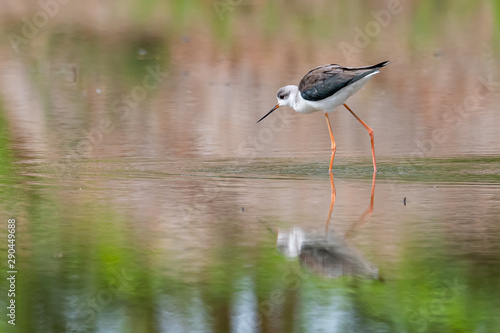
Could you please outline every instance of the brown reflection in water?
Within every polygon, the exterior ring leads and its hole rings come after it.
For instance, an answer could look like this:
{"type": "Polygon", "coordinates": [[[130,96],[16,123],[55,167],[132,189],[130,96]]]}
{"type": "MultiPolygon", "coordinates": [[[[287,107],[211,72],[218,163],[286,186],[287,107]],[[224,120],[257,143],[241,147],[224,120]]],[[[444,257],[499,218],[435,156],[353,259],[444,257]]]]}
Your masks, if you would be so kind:
{"type": "Polygon", "coordinates": [[[363,214],[359,220],[351,225],[351,227],[346,231],[345,238],[346,238],[350,237],[351,233],[362,224],[366,221],[367,217],[369,216],[373,213],[374,203],[375,184],[376,180],[376,173],[373,173],[372,181],[371,194],[370,204],[366,211],[363,214]]]}
{"type": "MultiPolygon", "coordinates": [[[[401,14],[366,48],[347,59],[339,46],[340,42],[352,43],[356,25],[363,26],[373,18],[359,15],[370,10],[345,10],[351,14],[347,22],[328,21],[333,38],[326,40],[312,33],[305,36],[280,27],[280,35],[269,36],[252,33],[255,23],[244,19],[234,19],[233,43],[222,49],[206,28],[181,31],[181,36],[163,34],[170,29],[149,23],[145,32],[130,31],[112,15],[115,11],[100,3],[110,17],[94,15],[91,3],[82,10],[68,6],[50,21],[55,27],[60,20],[76,25],[67,33],[58,34],[48,26],[28,45],[26,56],[15,55],[8,44],[0,44],[0,88],[3,106],[12,129],[13,142],[25,155],[60,161],[80,146],[89,158],[141,157],[189,159],[195,157],[249,157],[248,149],[257,157],[308,155],[326,151],[328,139],[318,115],[306,117],[287,109],[279,111],[290,116],[290,121],[265,144],[257,141],[263,127],[254,126],[255,119],[274,102],[276,89],[288,83],[297,83],[305,71],[317,65],[328,63],[356,66],[390,57],[394,62],[384,75],[377,78],[349,101],[377,134],[377,154],[382,157],[444,156],[479,153],[497,153],[500,145],[500,133],[495,126],[500,117],[494,106],[498,99],[498,66],[491,41],[495,31],[494,18],[487,4],[476,4],[477,12],[465,21],[459,16],[449,15],[444,19],[446,29],[436,29],[424,43],[414,24],[419,5],[405,6],[401,14]],[[146,61],[141,55],[144,50],[155,58],[162,71],[168,71],[168,77],[124,118],[114,107],[114,101],[124,95],[129,95],[148,73],[146,61]],[[88,146],[87,133],[98,133],[103,122],[111,122],[113,129],[103,134],[98,144],[88,146]],[[134,67],[140,73],[133,83],[128,82],[127,68],[134,67]],[[153,50],[155,45],[165,45],[167,55],[153,50]],[[137,47],[137,40],[153,47],[137,47]],[[94,25],[97,16],[104,21],[94,25]]],[[[331,116],[339,145],[338,158],[349,156],[366,156],[370,148],[362,131],[343,109],[331,116]]],[[[26,12],[9,9],[1,13],[4,22],[18,22],[23,16],[31,17],[35,9],[26,8],[26,12]]],[[[158,10],[158,22],[170,22],[158,10]]],[[[331,6],[326,4],[314,6],[318,13],[327,13],[320,6],[331,6]]],[[[245,15],[240,6],[233,14],[245,15]]],[[[16,25],[5,29],[20,32],[16,25]]],[[[355,7],[362,8],[367,4],[360,2],[355,7]]],[[[293,20],[284,20],[283,24],[292,24],[293,20]]]]}
{"type": "Polygon", "coordinates": [[[302,265],[306,267],[316,274],[327,277],[334,278],[342,276],[357,276],[378,279],[379,275],[378,268],[366,260],[360,252],[353,246],[348,243],[348,239],[354,230],[366,221],[367,217],[372,214],[374,206],[374,194],[376,178],[376,173],[374,173],[372,179],[371,196],[369,206],[361,216],[359,220],[354,222],[348,229],[343,237],[336,235],[333,230],[328,230],[334,205],[336,198],[336,193],[333,174],[330,174],[331,194],[331,200],[324,235],[294,227],[288,232],[278,232],[277,245],[281,252],[290,257],[298,257],[302,265]]]}

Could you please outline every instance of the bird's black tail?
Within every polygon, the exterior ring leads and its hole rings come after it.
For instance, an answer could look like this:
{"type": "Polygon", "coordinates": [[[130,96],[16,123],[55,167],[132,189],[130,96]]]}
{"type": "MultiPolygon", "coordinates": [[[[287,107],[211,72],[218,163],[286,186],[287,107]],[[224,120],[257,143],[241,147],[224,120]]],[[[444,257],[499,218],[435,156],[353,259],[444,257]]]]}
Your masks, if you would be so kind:
{"type": "Polygon", "coordinates": [[[391,61],[385,61],[380,63],[379,63],[375,65],[364,66],[360,67],[342,67],[347,69],[362,70],[377,69],[385,66],[391,63],[391,61]]]}
{"type": "Polygon", "coordinates": [[[388,61],[384,61],[378,64],[371,66],[369,67],[376,68],[380,68],[385,66],[393,62],[389,60],[388,61]]]}

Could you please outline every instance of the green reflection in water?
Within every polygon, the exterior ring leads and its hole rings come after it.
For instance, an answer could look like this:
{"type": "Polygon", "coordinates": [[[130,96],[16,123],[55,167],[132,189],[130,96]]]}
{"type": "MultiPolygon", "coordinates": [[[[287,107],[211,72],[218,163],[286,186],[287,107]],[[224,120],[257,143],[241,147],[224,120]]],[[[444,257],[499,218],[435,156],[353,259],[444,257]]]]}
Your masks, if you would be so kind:
{"type": "Polygon", "coordinates": [[[155,237],[141,231],[109,206],[94,198],[80,196],[78,200],[68,200],[59,196],[57,187],[46,188],[27,186],[26,193],[27,228],[23,231],[20,281],[19,312],[20,329],[26,332],[64,331],[73,328],[77,331],[95,331],[116,325],[120,332],[160,332],[161,310],[172,312],[184,327],[193,327],[194,318],[203,317],[200,327],[217,332],[230,331],[235,318],[234,305],[244,279],[248,280],[251,287],[242,288],[252,295],[254,316],[241,324],[260,328],[264,331],[306,332],[335,314],[331,309],[344,313],[345,318],[340,321],[341,332],[357,330],[369,332],[377,328],[384,332],[416,331],[421,332],[448,331],[469,332],[481,326],[489,332],[499,325],[496,314],[500,309],[496,297],[500,280],[498,256],[492,255],[487,262],[479,258],[464,259],[453,254],[453,250],[445,247],[446,242],[438,237],[427,238],[409,234],[397,264],[382,270],[384,281],[348,277],[329,279],[317,276],[277,253],[273,235],[251,247],[238,245],[238,239],[230,239],[235,227],[233,221],[228,221],[230,232],[209,252],[205,268],[186,270],[189,263],[180,264],[175,252],[161,252],[151,249],[155,237]]]}
{"type": "MultiPolygon", "coordinates": [[[[490,293],[497,294],[500,280],[500,275],[497,268],[482,266],[481,271],[476,271],[477,262],[464,265],[458,268],[456,264],[461,261],[451,253],[444,254],[440,244],[433,243],[426,247],[426,252],[423,256],[421,250],[408,246],[396,269],[397,273],[401,275],[396,279],[388,279],[383,286],[379,285],[374,286],[372,281],[355,280],[353,287],[355,291],[352,295],[354,301],[362,311],[364,321],[368,318],[382,321],[393,326],[390,331],[399,331],[406,330],[420,332],[470,332],[480,329],[487,331],[494,331],[500,323],[498,317],[494,315],[500,308],[500,304],[487,295],[490,293]]],[[[498,268],[498,256],[497,255],[495,261],[498,268]]],[[[449,253],[454,250],[448,249],[449,253]]]]}
{"type": "MultiPolygon", "coordinates": [[[[0,161],[1,159],[0,168],[0,173],[1,181],[3,185],[10,185],[14,182],[15,178],[15,172],[13,162],[14,162],[13,153],[11,145],[10,133],[7,119],[1,98],[0,101],[0,161]]],[[[7,200],[10,197],[7,194],[11,188],[10,187],[4,187],[4,189],[0,192],[3,200],[7,200]]]]}
{"type": "MultiPolygon", "coordinates": [[[[254,300],[246,310],[255,312],[245,325],[269,332],[309,331],[314,324],[333,315],[329,307],[335,300],[348,319],[340,323],[344,332],[360,331],[411,332],[494,332],[500,325],[498,291],[500,279],[498,250],[485,257],[460,256],[444,246],[446,241],[437,237],[425,241],[415,235],[409,235],[402,247],[403,253],[393,267],[387,267],[384,282],[348,277],[332,280],[313,275],[295,261],[288,261],[277,253],[273,236],[251,246],[241,246],[233,237],[237,230],[224,234],[223,241],[212,245],[203,268],[186,269],[175,251],[158,251],[152,235],[141,231],[132,218],[117,212],[113,204],[94,197],[66,193],[68,185],[30,175],[31,168],[19,165],[12,149],[8,122],[0,102],[0,160],[1,194],[4,210],[19,219],[18,329],[23,332],[103,331],[108,329],[123,332],[153,332],[161,330],[162,310],[175,314],[182,327],[198,327],[207,331],[230,331],[235,318],[233,311],[238,293],[247,290],[254,300]],[[241,281],[248,281],[249,287],[241,287],[241,281]],[[192,318],[200,318],[200,322],[195,325],[192,318]]],[[[142,83],[145,67],[160,64],[165,71],[169,68],[170,47],[174,38],[189,33],[196,20],[207,23],[217,37],[228,43],[233,42],[231,31],[250,9],[243,4],[219,17],[211,2],[175,0],[166,5],[172,18],[156,32],[135,32],[122,40],[108,39],[83,30],[72,30],[73,34],[48,33],[47,49],[32,60],[33,77],[42,96],[49,123],[53,123],[50,86],[44,83],[72,80],[42,71],[43,63],[57,63],[60,50],[71,48],[68,58],[77,68],[78,84],[92,86],[93,79],[99,82],[99,73],[105,70],[118,94],[142,83]]],[[[456,182],[499,183],[499,157],[473,157],[449,159],[422,158],[418,159],[380,161],[378,179],[418,182],[456,182]]],[[[311,14],[312,7],[297,3],[290,8],[267,0],[255,20],[264,36],[280,35],[288,22],[299,27],[300,36],[329,38],[353,27],[346,15],[331,16],[328,7],[320,13],[322,20],[311,14]],[[296,12],[295,16],[283,18],[283,10],[296,12]],[[332,29],[327,20],[335,21],[340,29],[332,29]]],[[[194,175],[267,178],[301,178],[328,177],[328,158],[323,162],[298,162],[294,160],[267,159],[250,162],[222,163],[191,170],[194,175]]],[[[439,37],[445,8],[458,3],[464,16],[477,11],[482,2],[458,1],[436,2],[418,0],[411,33],[418,47],[439,37]]],[[[368,160],[361,162],[335,162],[334,172],[337,177],[370,179],[372,167],[368,160]]],[[[148,25],[148,17],[165,2],[150,0],[135,3],[132,20],[148,25]]],[[[159,177],[163,175],[137,171],[132,177],[159,177]]],[[[1,279],[1,294],[6,295],[6,281],[1,279]]],[[[82,103],[86,100],[75,92],[74,101],[82,103]]],[[[367,9],[361,22],[371,20],[367,9]]],[[[167,317],[165,327],[172,325],[173,317],[167,317]]],[[[498,31],[500,14],[493,17],[498,31]]],[[[493,1],[495,12],[499,12],[498,1],[493,1]]],[[[2,320],[0,328],[6,332],[6,323],[2,320]]],[[[117,177],[111,171],[106,177],[117,177]]],[[[353,7],[363,6],[358,0],[353,7]]],[[[235,218],[230,224],[242,222],[235,218]]],[[[5,310],[3,296],[0,303],[5,310]]]]}

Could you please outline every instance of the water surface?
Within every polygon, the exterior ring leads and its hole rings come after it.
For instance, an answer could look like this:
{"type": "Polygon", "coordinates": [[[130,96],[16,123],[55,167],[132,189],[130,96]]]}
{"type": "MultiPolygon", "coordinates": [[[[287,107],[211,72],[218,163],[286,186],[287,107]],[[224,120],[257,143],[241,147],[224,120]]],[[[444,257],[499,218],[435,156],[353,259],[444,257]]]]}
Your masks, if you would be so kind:
{"type": "MultiPolygon", "coordinates": [[[[339,4],[291,2],[286,8],[267,1],[258,4],[227,2],[226,12],[203,2],[173,1],[165,4],[150,0],[147,5],[67,4],[38,34],[16,49],[6,40],[0,47],[0,152],[1,216],[16,219],[16,328],[2,319],[0,329],[6,332],[204,332],[497,332],[500,326],[498,297],[500,252],[500,145],[498,101],[498,21],[494,2],[404,2],[362,48],[356,35],[389,9],[385,2],[339,4]],[[311,67],[330,62],[353,66],[372,64],[388,59],[393,60],[348,103],[374,130],[379,173],[373,178],[369,137],[363,127],[341,107],[330,117],[338,146],[332,177],[328,173],[330,141],[323,114],[301,115],[283,107],[259,124],[255,122],[276,104],[275,93],[280,86],[297,83],[311,67]],[[347,57],[342,42],[360,50],[347,57]]],[[[22,20],[40,8],[11,6],[2,15],[1,31],[22,34],[22,20]]],[[[2,278],[1,295],[6,295],[10,285],[2,278]]],[[[0,304],[5,309],[10,299],[1,297],[0,304]]],[[[8,232],[5,227],[0,233],[5,241],[8,232]]]]}

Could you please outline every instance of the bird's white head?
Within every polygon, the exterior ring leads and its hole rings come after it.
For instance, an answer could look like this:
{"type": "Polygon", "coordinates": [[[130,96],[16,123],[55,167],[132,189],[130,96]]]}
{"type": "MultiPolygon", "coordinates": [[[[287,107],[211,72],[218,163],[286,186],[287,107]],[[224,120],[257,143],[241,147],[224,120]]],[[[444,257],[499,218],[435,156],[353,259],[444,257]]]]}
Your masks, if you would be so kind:
{"type": "Polygon", "coordinates": [[[298,87],[294,85],[288,85],[283,87],[278,90],[277,95],[278,104],[270,111],[260,119],[257,123],[261,121],[277,109],[282,106],[288,106],[293,107],[295,102],[296,95],[298,91],[298,87]]]}
{"type": "Polygon", "coordinates": [[[281,106],[289,106],[293,107],[293,106],[292,102],[295,97],[296,92],[298,91],[298,87],[294,85],[288,85],[283,87],[278,90],[277,95],[278,105],[281,106]]]}

